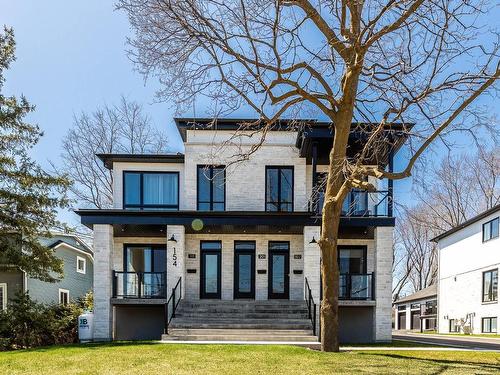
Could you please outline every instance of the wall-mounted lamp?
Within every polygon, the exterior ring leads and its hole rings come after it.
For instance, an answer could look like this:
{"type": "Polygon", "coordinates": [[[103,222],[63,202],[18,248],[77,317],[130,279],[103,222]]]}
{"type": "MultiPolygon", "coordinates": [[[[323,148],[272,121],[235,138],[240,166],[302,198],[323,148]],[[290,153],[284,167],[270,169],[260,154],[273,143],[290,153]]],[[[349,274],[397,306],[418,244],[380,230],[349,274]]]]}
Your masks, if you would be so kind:
{"type": "Polygon", "coordinates": [[[317,240],[316,242],[314,235],[312,239],[309,243],[312,244],[317,244],[317,240]]]}
{"type": "Polygon", "coordinates": [[[174,234],[172,234],[172,235],[168,240],[169,242],[173,242],[176,243],[177,241],[175,238],[174,234]]]}

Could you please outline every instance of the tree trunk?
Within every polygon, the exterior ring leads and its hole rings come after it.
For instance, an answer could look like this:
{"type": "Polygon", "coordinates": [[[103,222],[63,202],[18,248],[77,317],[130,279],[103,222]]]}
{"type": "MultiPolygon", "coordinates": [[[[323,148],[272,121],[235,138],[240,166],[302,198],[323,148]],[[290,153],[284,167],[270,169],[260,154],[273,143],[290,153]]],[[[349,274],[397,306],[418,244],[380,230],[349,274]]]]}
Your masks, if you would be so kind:
{"type": "Polygon", "coordinates": [[[330,162],[328,178],[325,195],[325,203],[323,208],[322,223],[322,230],[319,242],[322,260],[321,267],[322,289],[321,314],[320,318],[321,330],[321,345],[322,351],[330,352],[335,351],[339,351],[339,330],[338,307],[339,280],[338,254],[337,250],[339,226],[343,201],[346,193],[341,196],[337,196],[344,182],[344,176],[342,171],[349,134],[351,117],[348,116],[347,128],[340,123],[337,123],[335,132],[333,145],[330,155],[330,162]]]}

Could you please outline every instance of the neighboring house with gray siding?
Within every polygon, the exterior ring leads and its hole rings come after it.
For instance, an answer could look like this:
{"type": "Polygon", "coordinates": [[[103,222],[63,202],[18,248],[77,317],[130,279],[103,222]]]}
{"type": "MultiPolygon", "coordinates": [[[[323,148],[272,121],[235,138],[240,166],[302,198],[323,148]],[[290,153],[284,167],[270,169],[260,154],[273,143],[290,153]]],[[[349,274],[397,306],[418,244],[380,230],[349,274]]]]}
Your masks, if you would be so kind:
{"type": "Polygon", "coordinates": [[[0,308],[4,308],[8,305],[8,301],[12,300],[18,292],[27,291],[32,299],[44,303],[65,303],[83,296],[88,292],[92,290],[93,284],[93,253],[90,247],[83,241],[75,235],[55,233],[52,238],[41,238],[40,242],[53,250],[58,258],[62,259],[64,264],[64,277],[59,281],[55,283],[44,282],[30,277],[24,272],[18,268],[6,265],[0,265],[0,308]]]}
{"type": "MultiPolygon", "coordinates": [[[[184,144],[185,154],[143,155],[106,154],[98,156],[113,174],[113,209],[78,209],[82,223],[94,231],[95,274],[94,307],[94,339],[99,340],[122,339],[159,339],[165,332],[164,339],[203,340],[246,340],[317,341],[319,305],[321,296],[319,239],[324,186],[321,182],[327,172],[333,136],[331,123],[302,121],[303,127],[290,130],[286,120],[280,122],[269,131],[262,145],[244,161],[234,164],[231,157],[258,145],[262,135],[258,128],[241,132],[241,137],[234,137],[241,123],[255,120],[217,120],[214,126],[211,119],[175,119],[184,144]],[[172,311],[181,300],[172,321],[172,311]]],[[[340,337],[343,342],[391,341],[392,250],[393,246],[393,188],[391,183],[369,179],[379,190],[371,192],[353,190],[345,200],[339,231],[340,288],[339,293],[340,337]]],[[[391,130],[392,144],[380,158],[369,161],[391,170],[394,156],[405,139],[401,133],[391,130]]],[[[349,156],[354,157],[361,147],[354,129],[349,148],[349,156]]]]}

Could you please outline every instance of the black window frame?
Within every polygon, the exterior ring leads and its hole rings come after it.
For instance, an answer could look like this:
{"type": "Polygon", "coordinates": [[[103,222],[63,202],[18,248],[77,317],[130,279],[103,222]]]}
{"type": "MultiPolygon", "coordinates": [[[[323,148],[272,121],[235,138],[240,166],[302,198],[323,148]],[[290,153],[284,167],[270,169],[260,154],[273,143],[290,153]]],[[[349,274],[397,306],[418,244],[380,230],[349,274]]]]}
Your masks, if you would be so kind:
{"type": "Polygon", "coordinates": [[[482,224],[482,242],[484,243],[494,239],[499,238],[500,234],[500,217],[497,217],[492,219],[487,222],[482,224]],[[490,227],[490,237],[486,239],[485,238],[485,228],[488,224],[490,227]],[[493,237],[492,234],[494,226],[494,222],[496,222],[497,232],[496,236],[493,237]]]}
{"type": "Polygon", "coordinates": [[[484,333],[498,333],[498,318],[496,317],[484,317],[482,318],[481,319],[481,332],[484,333]],[[489,331],[485,331],[484,328],[484,321],[486,320],[490,320],[490,321],[489,325],[490,329],[489,331]],[[491,328],[493,319],[497,320],[496,321],[497,328],[494,332],[491,328]]]}
{"type": "Polygon", "coordinates": [[[461,329],[460,325],[458,325],[454,323],[459,321],[456,319],[450,319],[449,322],[449,333],[460,333],[461,329]],[[454,328],[452,331],[452,327],[454,328]],[[456,329],[457,328],[459,329],[456,329]]]}
{"type": "Polygon", "coordinates": [[[294,166],[286,165],[270,165],[265,167],[265,208],[264,206],[266,212],[294,212],[294,166]],[[291,210],[282,210],[282,205],[290,203],[281,203],[281,170],[287,170],[291,170],[292,174],[291,183],[292,194],[291,195],[292,199],[291,200],[291,210]],[[278,202],[272,202],[268,201],[268,169],[278,169],[278,202]],[[278,208],[276,211],[268,210],[268,204],[277,204],[278,208]]]}
{"type": "Polygon", "coordinates": [[[149,209],[160,209],[162,208],[174,211],[179,211],[180,191],[180,173],[177,171],[143,171],[125,170],[122,174],[122,183],[123,187],[122,198],[122,204],[124,209],[136,209],[140,210],[149,209]],[[177,176],[177,198],[176,196],[177,204],[175,205],[164,205],[148,204],[144,204],[144,180],[143,178],[145,174],[172,174],[177,176]],[[125,181],[126,175],[127,173],[136,174],[140,174],[139,190],[140,204],[127,204],[125,200],[126,198],[126,189],[127,189],[125,181]]]}
{"type": "MultiPolygon", "coordinates": [[[[497,269],[493,269],[485,271],[482,274],[482,301],[483,303],[487,303],[498,302],[498,267],[497,269]],[[493,294],[493,289],[491,293],[492,295],[491,299],[485,299],[485,278],[486,274],[491,274],[495,273],[496,271],[497,282],[497,286],[496,295],[493,294]]],[[[491,288],[493,288],[493,278],[492,276],[490,286],[491,284],[491,288]]]]}
{"type": "MultiPolygon", "coordinates": [[[[166,258],[165,270],[164,272],[166,273],[168,266],[168,258],[167,245],[159,243],[123,243],[123,271],[128,273],[134,271],[128,271],[127,264],[128,266],[128,255],[127,248],[144,248],[148,247],[152,250],[158,250],[165,251],[165,260],[166,258]]],[[[154,262],[154,251],[151,258],[151,267],[153,270],[154,262]]],[[[153,273],[161,273],[158,271],[153,271],[153,273]]]]}
{"type": "Polygon", "coordinates": [[[200,203],[205,204],[210,204],[210,210],[202,210],[205,211],[214,211],[213,207],[214,203],[218,204],[223,203],[223,210],[221,211],[217,210],[217,212],[221,212],[226,211],[226,169],[225,165],[197,165],[196,175],[197,181],[197,211],[201,211],[200,208],[200,203]],[[210,176],[209,175],[210,189],[210,201],[206,201],[200,202],[200,184],[199,173],[200,169],[209,170],[210,176]],[[223,202],[214,201],[214,190],[213,188],[214,184],[214,169],[223,169],[224,195],[223,202]]]}
{"type": "MultiPolygon", "coordinates": [[[[362,257],[363,263],[362,268],[362,273],[360,274],[367,274],[367,265],[368,261],[367,254],[367,246],[365,245],[338,245],[337,248],[337,261],[340,269],[340,250],[347,250],[351,249],[356,250],[362,250],[363,252],[363,259],[362,257]]],[[[349,274],[353,274],[354,276],[354,273],[347,273],[349,274]]]]}

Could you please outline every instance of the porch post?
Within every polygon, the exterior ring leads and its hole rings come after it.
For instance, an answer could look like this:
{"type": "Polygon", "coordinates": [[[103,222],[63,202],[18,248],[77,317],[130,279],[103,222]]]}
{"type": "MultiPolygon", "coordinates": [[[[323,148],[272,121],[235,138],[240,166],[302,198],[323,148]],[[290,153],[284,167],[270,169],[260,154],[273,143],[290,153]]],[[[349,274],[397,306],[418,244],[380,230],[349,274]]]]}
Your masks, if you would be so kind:
{"type": "Polygon", "coordinates": [[[172,290],[175,286],[180,277],[182,277],[182,287],[181,294],[183,299],[185,295],[185,286],[186,284],[184,268],[185,244],[185,229],[183,225],[168,225],[166,233],[167,237],[167,294],[166,299],[170,296],[172,290]],[[171,241],[172,235],[175,241],[171,241]]]}
{"type": "Polygon", "coordinates": [[[94,236],[94,265],[93,269],[94,275],[93,289],[94,295],[94,341],[108,341],[112,340],[112,331],[113,327],[112,320],[112,308],[111,304],[113,279],[112,265],[113,245],[113,226],[105,224],[97,224],[93,226],[94,236]]]}
{"type": "Polygon", "coordinates": [[[392,262],[393,240],[393,227],[377,227],[375,231],[375,292],[376,304],[374,314],[374,337],[376,341],[391,341],[392,337],[392,322],[391,318],[392,304],[392,262]]]}
{"type": "Polygon", "coordinates": [[[310,243],[312,239],[319,240],[320,234],[320,226],[305,226],[303,230],[304,252],[304,284],[306,278],[307,278],[315,303],[319,305],[320,297],[320,249],[318,243],[310,243]]]}

